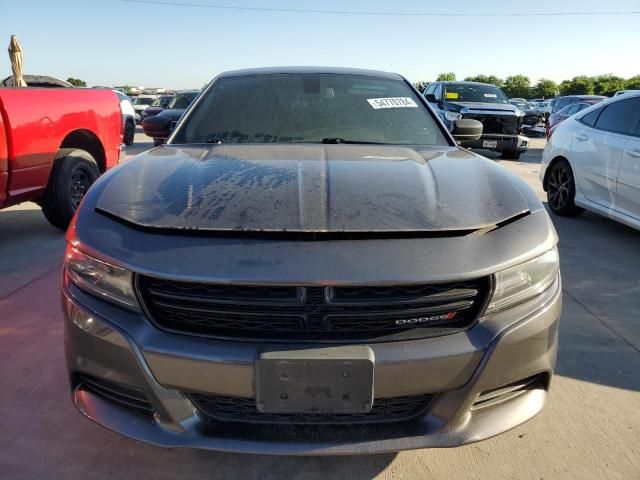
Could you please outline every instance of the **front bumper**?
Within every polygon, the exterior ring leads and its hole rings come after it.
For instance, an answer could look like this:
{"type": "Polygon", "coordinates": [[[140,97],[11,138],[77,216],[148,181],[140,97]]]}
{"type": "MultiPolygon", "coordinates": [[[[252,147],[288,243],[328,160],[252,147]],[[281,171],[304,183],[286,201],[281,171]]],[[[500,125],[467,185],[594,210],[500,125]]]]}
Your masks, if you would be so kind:
{"type": "Polygon", "coordinates": [[[479,140],[470,141],[466,141],[461,144],[463,147],[473,149],[482,149],[496,151],[500,152],[507,151],[523,152],[527,150],[529,145],[529,138],[522,135],[487,134],[483,134],[479,140]],[[495,142],[495,146],[487,146],[487,142],[495,142]]]}
{"type": "Polygon", "coordinates": [[[423,413],[409,421],[398,424],[347,425],[258,425],[209,421],[191,402],[186,391],[245,398],[254,398],[254,362],[259,350],[280,349],[285,345],[227,341],[166,333],[154,327],[139,314],[125,311],[90,296],[72,286],[63,288],[63,306],[65,314],[65,344],[74,404],[85,416],[110,429],[132,438],[166,447],[190,447],[233,452],[312,455],[325,454],[359,454],[431,447],[452,447],[481,440],[511,429],[536,415],[544,405],[557,351],[557,329],[561,306],[560,278],[539,297],[511,309],[485,317],[466,332],[421,340],[371,344],[375,357],[374,399],[421,394],[433,394],[435,398],[423,413]],[[78,379],[80,374],[106,379],[141,390],[153,408],[154,414],[144,415],[108,400],[84,388],[78,379]],[[504,401],[495,401],[481,408],[474,404],[480,394],[537,375],[544,379],[542,383],[504,401]]]}

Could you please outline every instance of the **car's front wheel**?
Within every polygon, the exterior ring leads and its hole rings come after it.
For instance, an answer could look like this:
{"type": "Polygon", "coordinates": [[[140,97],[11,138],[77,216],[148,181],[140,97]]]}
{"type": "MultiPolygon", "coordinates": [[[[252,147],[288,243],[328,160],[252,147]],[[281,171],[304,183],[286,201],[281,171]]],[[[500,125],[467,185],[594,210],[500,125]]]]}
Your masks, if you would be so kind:
{"type": "Polygon", "coordinates": [[[580,214],[585,210],[580,207],[576,206],[574,202],[576,189],[574,177],[569,161],[561,160],[553,164],[548,174],[546,184],[548,204],[552,212],[560,216],[572,217],[580,214]]]}

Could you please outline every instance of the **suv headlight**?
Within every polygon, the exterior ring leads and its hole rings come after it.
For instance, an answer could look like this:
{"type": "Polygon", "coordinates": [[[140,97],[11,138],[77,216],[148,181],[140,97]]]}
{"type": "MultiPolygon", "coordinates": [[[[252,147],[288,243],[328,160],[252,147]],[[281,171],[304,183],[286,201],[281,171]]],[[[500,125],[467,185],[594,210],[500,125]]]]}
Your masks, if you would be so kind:
{"type": "Polygon", "coordinates": [[[73,244],[68,244],[65,254],[64,264],[65,278],[79,288],[98,297],[121,306],[138,309],[138,302],[133,287],[133,273],[127,270],[96,259],[80,251],[73,244]]]}
{"type": "Polygon", "coordinates": [[[445,111],[444,114],[445,119],[449,121],[453,121],[458,120],[462,118],[462,114],[461,114],[457,112],[445,111]]]}
{"type": "Polygon", "coordinates": [[[503,310],[525,301],[541,293],[552,285],[559,273],[559,260],[557,248],[553,248],[539,257],[527,262],[496,273],[494,293],[486,311],[487,314],[503,310]]]}

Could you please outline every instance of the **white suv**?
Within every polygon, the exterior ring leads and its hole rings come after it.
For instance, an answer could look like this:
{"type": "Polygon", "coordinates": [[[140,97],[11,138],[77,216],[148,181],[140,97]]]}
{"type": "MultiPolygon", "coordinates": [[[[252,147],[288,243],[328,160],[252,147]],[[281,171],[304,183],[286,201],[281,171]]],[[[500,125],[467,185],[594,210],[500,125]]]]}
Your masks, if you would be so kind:
{"type": "Polygon", "coordinates": [[[563,216],[576,216],[586,209],[602,214],[634,228],[640,229],[640,93],[628,93],[596,104],[567,119],[555,129],[543,153],[541,178],[551,212],[563,216]]]}

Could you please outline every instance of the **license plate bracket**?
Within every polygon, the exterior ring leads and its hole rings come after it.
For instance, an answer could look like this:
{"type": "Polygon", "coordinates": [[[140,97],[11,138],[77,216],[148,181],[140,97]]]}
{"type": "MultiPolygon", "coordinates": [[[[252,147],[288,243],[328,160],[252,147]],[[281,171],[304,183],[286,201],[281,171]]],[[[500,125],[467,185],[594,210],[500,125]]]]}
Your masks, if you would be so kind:
{"type": "Polygon", "coordinates": [[[373,406],[374,354],[369,346],[349,346],[281,351],[262,352],[257,360],[255,369],[256,385],[256,405],[258,410],[265,413],[367,413],[373,406]]]}

